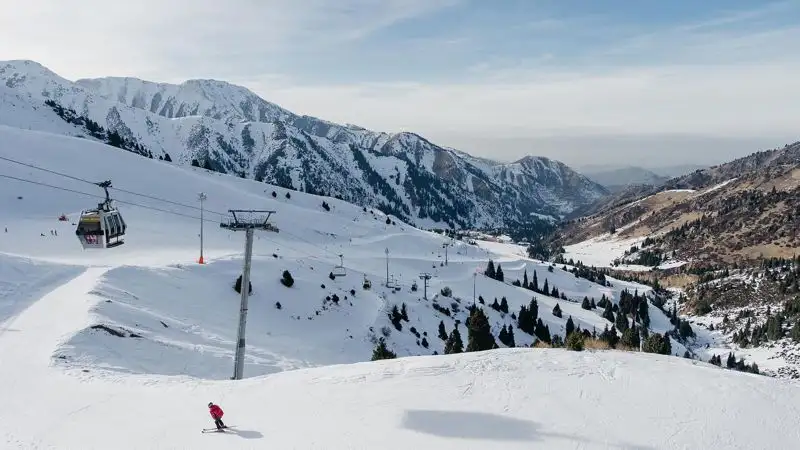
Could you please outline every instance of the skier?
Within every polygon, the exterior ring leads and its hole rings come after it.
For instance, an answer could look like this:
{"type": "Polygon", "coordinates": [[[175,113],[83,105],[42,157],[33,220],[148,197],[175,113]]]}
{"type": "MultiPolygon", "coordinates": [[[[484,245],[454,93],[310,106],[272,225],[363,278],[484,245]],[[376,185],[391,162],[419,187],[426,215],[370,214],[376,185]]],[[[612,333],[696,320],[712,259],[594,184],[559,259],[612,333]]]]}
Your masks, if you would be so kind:
{"type": "Polygon", "coordinates": [[[223,430],[221,429],[227,428],[221,419],[224,413],[222,409],[217,405],[212,402],[208,403],[209,412],[213,419],[218,430],[223,430]]]}

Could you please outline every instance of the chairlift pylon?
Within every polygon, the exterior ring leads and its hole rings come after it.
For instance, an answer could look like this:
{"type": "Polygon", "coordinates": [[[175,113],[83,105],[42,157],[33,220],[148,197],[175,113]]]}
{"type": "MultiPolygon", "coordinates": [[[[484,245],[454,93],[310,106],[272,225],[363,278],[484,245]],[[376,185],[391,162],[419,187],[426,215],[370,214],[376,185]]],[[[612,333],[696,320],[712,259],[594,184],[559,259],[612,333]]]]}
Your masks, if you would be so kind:
{"type": "Polygon", "coordinates": [[[95,183],[105,191],[105,200],[95,208],[80,211],[80,216],[76,230],[76,234],[84,249],[99,249],[112,248],[124,244],[122,239],[126,232],[127,225],[118,209],[109,195],[108,190],[111,185],[111,180],[95,183]]]}

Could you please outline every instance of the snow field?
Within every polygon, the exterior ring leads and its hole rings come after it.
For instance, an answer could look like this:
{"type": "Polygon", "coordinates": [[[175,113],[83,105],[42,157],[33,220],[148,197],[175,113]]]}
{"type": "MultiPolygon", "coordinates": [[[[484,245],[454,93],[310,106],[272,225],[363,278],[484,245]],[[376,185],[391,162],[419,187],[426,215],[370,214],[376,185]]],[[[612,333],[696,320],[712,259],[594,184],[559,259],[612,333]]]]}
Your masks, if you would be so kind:
{"type": "MultiPolygon", "coordinates": [[[[601,330],[606,323],[596,311],[580,309],[582,297],[618,296],[622,289],[646,291],[645,287],[612,279],[610,288],[579,279],[565,271],[500,248],[484,250],[463,244],[448,251],[448,265],[441,265],[443,237],[402,224],[386,225],[386,217],[327,197],[331,212],[321,209],[322,198],[293,191],[287,200],[284,190],[263,184],[147,159],[85,140],[0,127],[0,155],[95,181],[111,179],[117,188],[196,206],[197,192],[206,191],[205,266],[194,263],[198,255],[198,210],[112,190],[113,197],[168,212],[119,203],[130,229],[125,246],[104,251],[82,251],[71,226],[81,208],[93,206],[99,199],[0,177],[0,190],[0,238],[0,324],[0,447],[25,449],[294,448],[310,449],[521,448],[791,448],[799,437],[798,387],[790,383],[721,369],[697,361],[640,353],[518,349],[368,362],[375,339],[387,326],[389,346],[401,356],[442,352],[443,343],[436,335],[440,319],[449,333],[458,318],[464,341],[467,334],[463,322],[475,288],[487,303],[507,297],[509,315],[484,307],[495,334],[505,324],[516,324],[510,315],[536,296],[541,319],[560,335],[569,316],[582,328],[601,330]],[[229,208],[274,209],[279,233],[258,233],[255,243],[244,381],[230,381],[240,296],[231,288],[240,271],[244,236],[221,229],[214,221],[229,208]],[[547,297],[475,274],[491,258],[503,267],[507,283],[535,270],[541,286],[545,279],[578,303],[547,297]],[[199,434],[200,429],[212,425],[205,406],[210,400],[222,405],[227,423],[237,427],[223,434],[199,434]],[[398,332],[386,317],[390,307],[406,303],[409,319],[398,332]],[[401,286],[398,291],[383,288],[387,247],[390,268],[401,286]],[[348,275],[331,281],[327,276],[343,252],[348,275]],[[427,300],[422,300],[421,272],[432,273],[427,300]],[[282,270],[289,270],[296,283],[289,289],[279,283],[282,270]],[[427,334],[428,349],[418,346],[410,327],[427,334]],[[436,304],[459,311],[448,316],[432,309],[436,304]],[[551,315],[556,302],[563,308],[563,319],[551,315]],[[360,287],[365,275],[374,284],[370,291],[360,287]],[[325,300],[333,293],[341,297],[337,306],[325,300]],[[444,286],[452,288],[452,299],[440,295],[444,286]],[[70,221],[56,220],[63,212],[70,221]]],[[[84,183],[1,161],[0,173],[99,195],[101,191],[84,183]]],[[[654,329],[671,327],[656,308],[649,309],[654,329]]],[[[517,345],[529,345],[532,338],[515,329],[517,345]]],[[[673,352],[684,351],[673,341],[673,352]]]]}

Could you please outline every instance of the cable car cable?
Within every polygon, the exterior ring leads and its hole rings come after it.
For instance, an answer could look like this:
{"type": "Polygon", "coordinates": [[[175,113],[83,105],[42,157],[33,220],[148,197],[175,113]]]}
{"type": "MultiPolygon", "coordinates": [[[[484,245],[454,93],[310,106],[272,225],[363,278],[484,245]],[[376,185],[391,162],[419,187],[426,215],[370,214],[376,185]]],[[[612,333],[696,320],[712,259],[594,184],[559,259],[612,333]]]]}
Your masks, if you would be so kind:
{"type": "MultiPolygon", "coordinates": [[[[100,195],[88,193],[71,189],[31,180],[21,178],[3,174],[0,174],[0,177],[33,184],[77,194],[104,199],[106,197],[100,195]]],[[[188,214],[179,213],[169,210],[143,205],[133,202],[114,199],[114,202],[125,204],[132,206],[166,213],[193,219],[198,220],[201,218],[200,217],[188,215],[188,214]]],[[[221,224],[221,222],[208,219],[204,219],[204,221],[217,224],[221,224]]]]}
{"type": "MultiPolygon", "coordinates": [[[[4,178],[37,185],[67,192],[98,198],[105,198],[105,196],[98,195],[36,181],[15,177],[10,175],[0,174],[0,178],[4,178]]],[[[6,157],[0,156],[0,160],[3,160],[60,176],[93,185],[97,187],[97,183],[30,164],[17,161],[6,157]]],[[[197,220],[201,219],[199,217],[150,206],[143,205],[133,202],[115,199],[115,202],[137,207],[197,220]]],[[[200,208],[175,202],[161,198],[149,196],[145,194],[141,194],[116,188],[110,187],[119,191],[185,207],[199,210],[200,208]]],[[[331,251],[289,232],[284,233],[313,247],[335,256],[340,256],[331,251]]],[[[315,260],[323,262],[312,254],[265,237],[264,239],[305,255],[315,260]]],[[[350,269],[357,273],[363,273],[352,267],[342,264],[341,266],[345,268],[350,269]]],[[[222,224],[222,222],[209,219],[204,219],[204,221],[216,224],[222,224]]],[[[225,216],[225,214],[213,211],[204,210],[225,216]]]]}
{"type": "MultiPolygon", "coordinates": [[[[98,183],[89,181],[85,179],[77,177],[60,172],[48,169],[31,164],[22,162],[6,157],[0,156],[0,160],[2,160],[60,176],[77,181],[97,186],[98,183]]],[[[149,195],[110,186],[109,188],[114,190],[132,195],[172,204],[183,207],[197,210],[201,210],[201,208],[196,206],[173,201],[149,195]]],[[[226,216],[228,214],[202,208],[205,210],[203,211],[222,216],[226,216]]]]}

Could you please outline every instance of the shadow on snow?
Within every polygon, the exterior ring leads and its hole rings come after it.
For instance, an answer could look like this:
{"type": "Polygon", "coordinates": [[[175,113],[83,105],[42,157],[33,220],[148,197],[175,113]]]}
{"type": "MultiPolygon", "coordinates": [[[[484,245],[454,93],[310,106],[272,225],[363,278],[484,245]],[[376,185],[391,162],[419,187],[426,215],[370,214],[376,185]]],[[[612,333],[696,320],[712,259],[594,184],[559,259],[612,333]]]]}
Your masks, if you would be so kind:
{"type": "Polygon", "coordinates": [[[654,450],[654,447],[631,444],[612,444],[601,442],[575,435],[547,432],[543,432],[540,425],[534,422],[510,417],[487,413],[455,411],[429,410],[406,410],[402,425],[405,429],[446,438],[474,439],[494,441],[505,441],[540,442],[549,439],[563,439],[591,445],[610,445],[610,448],[616,448],[628,450],[654,450]]]}

